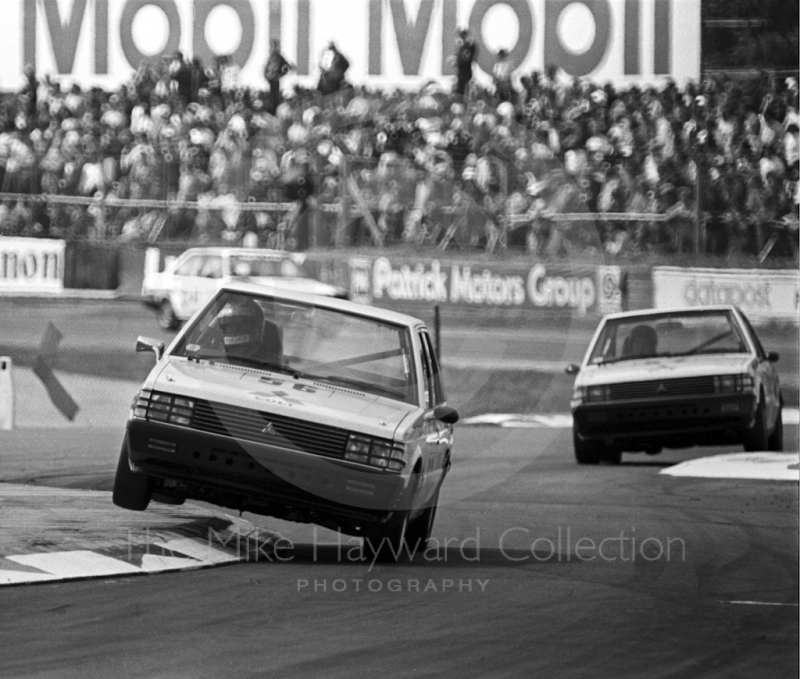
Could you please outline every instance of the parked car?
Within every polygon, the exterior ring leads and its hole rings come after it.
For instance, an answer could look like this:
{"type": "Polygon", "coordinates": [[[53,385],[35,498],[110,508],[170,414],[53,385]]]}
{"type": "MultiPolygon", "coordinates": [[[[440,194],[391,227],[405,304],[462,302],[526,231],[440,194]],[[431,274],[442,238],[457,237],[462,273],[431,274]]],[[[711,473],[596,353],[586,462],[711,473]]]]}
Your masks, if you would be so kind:
{"type": "Polygon", "coordinates": [[[225,284],[184,327],[165,351],[163,342],[139,337],[137,351],[154,351],[158,359],[132,405],[114,482],[113,502],[129,510],[145,510],[152,499],[176,504],[190,498],[237,510],[316,524],[365,538],[375,557],[393,559],[404,546],[424,550],[433,526],[441,487],[450,467],[457,412],[447,404],[442,376],[429,332],[423,322],[412,317],[343,300],[242,283],[225,284]]]}
{"type": "Polygon", "coordinates": [[[664,448],[743,443],[745,450],[783,450],[782,399],[777,371],[778,353],[765,351],[752,325],[741,310],[733,306],[636,311],[608,315],[601,320],[581,365],[568,365],[567,374],[576,374],[572,402],[574,449],[578,464],[595,464],[604,459],[618,463],[622,452],[659,453],[664,448]]]}
{"type": "Polygon", "coordinates": [[[147,305],[157,309],[159,325],[166,330],[175,330],[204,304],[207,299],[225,283],[236,280],[248,280],[297,291],[347,299],[347,294],[343,289],[315,280],[303,267],[304,255],[278,250],[225,247],[190,248],[169,264],[163,273],[146,275],[143,283],[142,294],[147,305]]]}

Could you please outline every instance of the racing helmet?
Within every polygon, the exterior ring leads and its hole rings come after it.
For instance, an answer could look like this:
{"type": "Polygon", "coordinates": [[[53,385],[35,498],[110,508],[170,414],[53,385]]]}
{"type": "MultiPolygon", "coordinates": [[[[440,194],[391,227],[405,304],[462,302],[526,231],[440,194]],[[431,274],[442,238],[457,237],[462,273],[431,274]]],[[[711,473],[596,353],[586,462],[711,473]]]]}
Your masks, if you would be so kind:
{"type": "Polygon", "coordinates": [[[220,313],[218,317],[218,324],[221,334],[225,351],[239,353],[256,348],[261,340],[264,321],[263,312],[258,304],[252,300],[242,300],[227,304],[220,313]]]}

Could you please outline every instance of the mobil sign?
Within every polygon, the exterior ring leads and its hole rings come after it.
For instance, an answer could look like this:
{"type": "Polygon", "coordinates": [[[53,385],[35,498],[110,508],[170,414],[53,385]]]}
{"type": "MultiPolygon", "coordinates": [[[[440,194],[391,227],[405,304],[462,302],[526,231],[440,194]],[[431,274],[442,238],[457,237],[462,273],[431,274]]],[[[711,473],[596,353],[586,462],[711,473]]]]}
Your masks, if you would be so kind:
{"type": "Polygon", "coordinates": [[[214,55],[229,54],[240,68],[242,84],[263,87],[263,72],[271,38],[280,38],[284,55],[298,67],[285,83],[316,84],[320,54],[330,40],[334,40],[351,62],[350,81],[378,85],[415,87],[430,79],[442,81],[454,73],[447,59],[453,54],[456,28],[468,26],[479,45],[477,78],[488,82],[497,50],[506,48],[519,72],[544,69],[547,64],[556,64],[569,74],[622,84],[670,77],[680,82],[700,77],[700,0],[77,0],[2,0],[5,31],[0,46],[0,88],[19,89],[25,63],[33,64],[40,75],[53,74],[78,83],[110,86],[125,82],[141,61],[159,59],[178,50],[209,62],[214,55]]]}

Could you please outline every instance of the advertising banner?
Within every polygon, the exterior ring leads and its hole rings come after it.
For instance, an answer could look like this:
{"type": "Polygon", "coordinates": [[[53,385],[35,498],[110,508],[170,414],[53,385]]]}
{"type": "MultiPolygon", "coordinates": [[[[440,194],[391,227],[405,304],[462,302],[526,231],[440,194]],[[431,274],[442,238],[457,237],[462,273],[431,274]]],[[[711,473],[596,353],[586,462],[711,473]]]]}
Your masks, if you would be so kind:
{"type": "MultiPolygon", "coordinates": [[[[376,258],[360,257],[350,258],[350,294],[352,299],[365,303],[418,302],[428,307],[435,305],[459,305],[477,307],[517,307],[559,310],[583,316],[592,313],[600,313],[600,289],[607,272],[600,273],[600,267],[575,267],[538,263],[530,265],[490,263],[443,262],[437,259],[395,260],[382,256],[376,258]]],[[[606,300],[606,308],[617,310],[612,301],[606,300]]]]}
{"type": "Polygon", "coordinates": [[[700,75],[700,4],[699,0],[405,0],[91,0],[2,0],[4,28],[0,49],[0,89],[17,90],[24,84],[24,66],[31,63],[40,77],[46,74],[85,86],[115,87],[126,81],[143,60],[158,60],[179,50],[187,57],[199,57],[207,65],[215,55],[230,55],[240,70],[240,83],[262,89],[270,39],[279,39],[285,57],[297,67],[283,82],[286,88],[296,84],[316,86],[321,52],[333,39],[352,64],[347,78],[355,84],[396,87],[417,87],[428,81],[451,82],[454,71],[449,59],[455,52],[455,29],[468,26],[479,46],[476,79],[489,84],[497,50],[507,49],[519,75],[553,64],[560,66],[567,74],[620,85],[671,78],[681,84],[700,75]]]}
{"type": "Polygon", "coordinates": [[[790,321],[797,324],[800,307],[800,273],[796,270],[773,270],[654,267],[653,272],[654,294],[654,304],[657,309],[690,306],[700,307],[721,304],[731,304],[739,306],[751,320],[762,322],[769,321],[790,321]]]}
{"type": "Polygon", "coordinates": [[[33,238],[19,238],[1,237],[0,242],[0,294],[11,292],[17,294],[21,292],[42,293],[61,293],[64,288],[65,241],[33,238]]]}

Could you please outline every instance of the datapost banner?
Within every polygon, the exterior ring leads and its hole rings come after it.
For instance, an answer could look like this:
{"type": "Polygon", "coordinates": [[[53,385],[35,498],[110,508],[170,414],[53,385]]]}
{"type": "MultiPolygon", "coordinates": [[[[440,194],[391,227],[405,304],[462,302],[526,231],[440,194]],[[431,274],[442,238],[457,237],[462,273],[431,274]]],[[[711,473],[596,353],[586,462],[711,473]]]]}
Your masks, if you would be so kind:
{"type": "Polygon", "coordinates": [[[352,65],[346,77],[355,84],[415,88],[430,80],[450,84],[455,74],[449,58],[455,53],[455,29],[468,26],[478,45],[476,79],[489,84],[497,50],[506,49],[519,74],[557,64],[567,74],[620,85],[673,79],[680,84],[700,76],[700,0],[369,0],[3,0],[3,39],[0,43],[0,90],[17,90],[24,84],[24,66],[31,63],[40,77],[49,74],[69,83],[115,87],[128,80],[140,63],[170,57],[177,49],[208,64],[215,55],[229,55],[239,68],[241,85],[265,88],[263,75],[271,38],[280,40],[283,54],[297,67],[282,83],[316,86],[321,54],[330,40],[334,41],[352,65]]]}
{"type": "MultiPolygon", "coordinates": [[[[609,272],[603,267],[537,263],[532,264],[448,262],[425,258],[413,260],[384,256],[373,258],[363,256],[350,258],[350,297],[355,301],[391,306],[392,302],[417,303],[429,308],[433,305],[455,305],[486,308],[511,307],[560,311],[581,316],[601,313],[601,288],[609,272]]],[[[619,310],[612,295],[603,302],[605,310],[619,310]]]]}
{"type": "Polygon", "coordinates": [[[721,304],[731,304],[739,306],[751,320],[762,322],[771,321],[789,321],[797,324],[800,310],[800,273],[796,270],[714,269],[702,268],[655,267],[653,271],[654,303],[656,308],[699,307],[721,304]]]}
{"type": "Polygon", "coordinates": [[[33,238],[22,238],[0,237],[0,294],[17,293],[45,293],[60,294],[64,289],[65,241],[33,238]]]}

